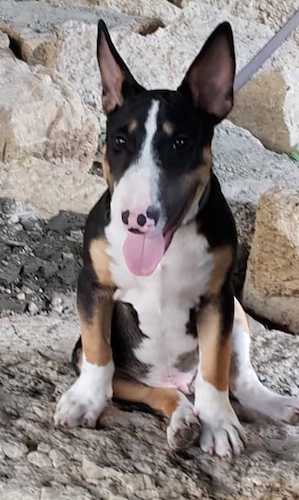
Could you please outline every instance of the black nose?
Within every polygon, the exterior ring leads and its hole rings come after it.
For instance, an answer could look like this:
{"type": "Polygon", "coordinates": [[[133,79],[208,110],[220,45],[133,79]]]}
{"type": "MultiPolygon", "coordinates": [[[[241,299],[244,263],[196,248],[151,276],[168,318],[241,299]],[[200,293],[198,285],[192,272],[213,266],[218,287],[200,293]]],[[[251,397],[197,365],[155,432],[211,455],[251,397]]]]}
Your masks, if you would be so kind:
{"type": "Polygon", "coordinates": [[[145,218],[144,214],[139,214],[137,218],[137,222],[139,226],[143,227],[146,223],[146,216],[145,218]]]}
{"type": "Polygon", "coordinates": [[[128,223],[130,213],[129,210],[125,210],[127,211],[123,211],[121,216],[122,218],[123,223],[127,225],[128,223]]]}
{"type": "Polygon", "coordinates": [[[152,206],[149,206],[146,212],[146,214],[148,218],[154,220],[155,224],[156,225],[159,219],[160,215],[160,213],[158,209],[152,206]]]}

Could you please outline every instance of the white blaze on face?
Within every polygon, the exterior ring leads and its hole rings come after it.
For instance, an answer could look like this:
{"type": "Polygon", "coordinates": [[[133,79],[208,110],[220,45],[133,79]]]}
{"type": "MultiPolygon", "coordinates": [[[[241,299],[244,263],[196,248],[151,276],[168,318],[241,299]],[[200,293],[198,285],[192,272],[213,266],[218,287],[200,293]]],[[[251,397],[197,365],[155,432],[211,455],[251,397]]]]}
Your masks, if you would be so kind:
{"type": "Polygon", "coordinates": [[[155,270],[164,253],[165,247],[164,237],[162,231],[164,226],[164,222],[161,215],[156,228],[153,224],[149,224],[145,228],[144,234],[134,234],[126,229],[122,221],[122,213],[126,211],[133,215],[132,219],[137,218],[139,214],[143,214],[146,218],[146,212],[149,206],[153,206],[161,211],[161,207],[158,200],[158,192],[159,170],[154,153],[153,140],[157,130],[157,118],[160,104],[157,100],[153,100],[151,104],[145,124],[145,137],[139,153],[135,161],[129,167],[115,187],[112,198],[111,205],[111,224],[114,228],[113,231],[120,231],[124,236],[122,247],[126,264],[131,272],[135,275],[149,275],[155,270]]]}

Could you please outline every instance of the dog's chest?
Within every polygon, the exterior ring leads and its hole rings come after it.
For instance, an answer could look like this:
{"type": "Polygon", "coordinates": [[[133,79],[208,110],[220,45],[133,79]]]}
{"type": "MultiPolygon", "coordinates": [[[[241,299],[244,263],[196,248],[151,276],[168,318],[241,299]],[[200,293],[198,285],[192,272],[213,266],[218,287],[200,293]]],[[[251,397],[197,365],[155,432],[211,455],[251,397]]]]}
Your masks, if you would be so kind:
{"type": "Polygon", "coordinates": [[[204,293],[209,281],[214,264],[213,255],[209,250],[207,240],[202,236],[197,234],[195,225],[190,225],[179,228],[176,232],[170,245],[157,268],[152,275],[137,277],[131,274],[126,265],[121,250],[121,242],[111,230],[107,230],[107,238],[110,243],[111,267],[112,276],[117,288],[114,299],[132,304],[138,314],[139,326],[145,337],[134,352],[138,360],[150,366],[149,373],[143,381],[156,386],[173,386],[182,387],[190,383],[197,365],[198,351],[198,345],[197,338],[187,333],[186,327],[190,317],[190,310],[199,304],[200,296],[204,293]]]}

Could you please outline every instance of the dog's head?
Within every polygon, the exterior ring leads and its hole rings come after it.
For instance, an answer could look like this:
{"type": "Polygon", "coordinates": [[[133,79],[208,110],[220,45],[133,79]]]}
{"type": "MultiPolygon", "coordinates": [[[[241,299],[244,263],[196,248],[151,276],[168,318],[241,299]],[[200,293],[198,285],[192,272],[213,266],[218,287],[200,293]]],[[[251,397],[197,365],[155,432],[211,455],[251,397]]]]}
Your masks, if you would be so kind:
{"type": "Polygon", "coordinates": [[[189,69],[177,91],[161,90],[146,90],[135,80],[113,45],[104,22],[99,22],[97,51],[103,90],[102,101],[107,117],[107,134],[103,165],[104,174],[112,194],[111,217],[121,231],[125,231],[124,254],[129,269],[136,275],[147,275],[152,273],[162,257],[179,225],[186,222],[194,217],[211,176],[212,160],[210,147],[214,128],[229,112],[233,105],[233,85],[235,73],[235,60],[233,38],[230,25],[226,23],[219,25],[209,38],[189,69]]]}

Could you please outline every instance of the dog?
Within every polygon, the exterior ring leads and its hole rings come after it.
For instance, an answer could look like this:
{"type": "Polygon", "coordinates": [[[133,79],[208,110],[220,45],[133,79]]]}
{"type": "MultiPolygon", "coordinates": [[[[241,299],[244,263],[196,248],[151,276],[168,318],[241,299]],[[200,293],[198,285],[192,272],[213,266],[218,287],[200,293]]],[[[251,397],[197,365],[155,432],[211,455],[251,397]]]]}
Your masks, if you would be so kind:
{"type": "Polygon", "coordinates": [[[103,155],[103,170],[108,188],[88,216],[83,245],[83,267],[78,280],[77,300],[81,329],[81,336],[73,351],[73,361],[79,377],[58,403],[54,419],[56,425],[94,427],[109,398],[116,398],[148,405],[168,418],[167,439],[171,449],[178,450],[186,448],[200,435],[200,446],[203,451],[222,457],[237,455],[243,450],[246,439],[241,425],[231,405],[230,393],[243,405],[276,419],[294,424],[298,422],[299,398],[275,394],[261,384],[250,362],[250,333],[244,310],[234,296],[232,278],[237,248],[237,237],[234,219],[212,168],[211,143],[215,126],[225,118],[232,108],[235,61],[233,34],[229,22],[221,23],[210,36],[190,67],[177,90],[147,90],[135,80],[114,46],[104,22],[100,21],[98,27],[97,56],[102,80],[102,103],[107,116],[107,135],[103,155]],[[192,403],[188,394],[195,395],[192,403]]]}

